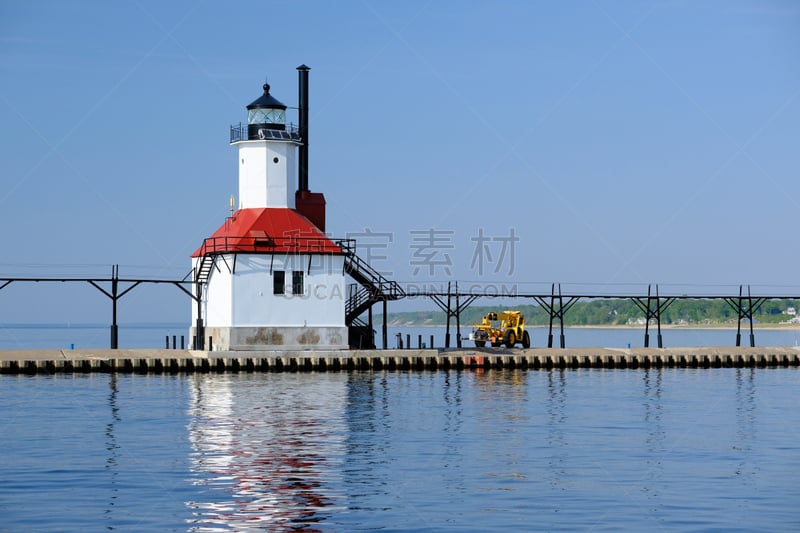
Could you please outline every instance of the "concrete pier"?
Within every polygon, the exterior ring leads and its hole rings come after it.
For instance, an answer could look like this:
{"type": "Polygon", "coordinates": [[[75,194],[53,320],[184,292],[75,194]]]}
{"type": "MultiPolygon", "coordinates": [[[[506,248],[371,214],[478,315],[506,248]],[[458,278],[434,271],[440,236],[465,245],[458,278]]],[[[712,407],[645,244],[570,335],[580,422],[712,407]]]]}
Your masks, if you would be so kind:
{"type": "Polygon", "coordinates": [[[369,370],[374,371],[461,369],[483,368],[554,369],[603,368],[612,369],[761,367],[800,367],[800,347],[687,347],[683,348],[643,348],[621,349],[597,348],[549,349],[540,348],[524,349],[470,349],[364,350],[229,352],[154,349],[118,350],[0,350],[0,374],[44,374],[101,372],[138,373],[249,372],[315,372],[369,370]]]}

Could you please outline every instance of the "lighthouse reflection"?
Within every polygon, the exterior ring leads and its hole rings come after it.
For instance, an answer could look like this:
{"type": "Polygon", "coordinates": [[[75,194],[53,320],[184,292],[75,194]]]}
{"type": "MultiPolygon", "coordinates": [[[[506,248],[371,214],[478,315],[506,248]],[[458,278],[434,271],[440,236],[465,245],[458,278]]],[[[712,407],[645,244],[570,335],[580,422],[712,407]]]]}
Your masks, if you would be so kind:
{"type": "Polygon", "coordinates": [[[311,382],[305,374],[240,374],[236,375],[197,375],[193,384],[190,409],[189,437],[192,447],[191,465],[194,484],[205,488],[203,500],[186,503],[194,511],[190,531],[313,531],[334,504],[334,496],[325,492],[339,481],[346,433],[344,414],[346,399],[346,379],[336,374],[315,375],[311,382]]]}

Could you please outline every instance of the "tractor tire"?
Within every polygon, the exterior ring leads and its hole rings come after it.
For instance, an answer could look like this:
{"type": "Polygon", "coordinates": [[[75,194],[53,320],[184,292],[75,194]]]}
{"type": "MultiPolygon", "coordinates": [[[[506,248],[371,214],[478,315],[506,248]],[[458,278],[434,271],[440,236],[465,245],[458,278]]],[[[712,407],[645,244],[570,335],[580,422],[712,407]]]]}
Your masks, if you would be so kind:
{"type": "Polygon", "coordinates": [[[481,348],[485,346],[486,342],[487,341],[480,341],[476,340],[475,342],[475,346],[481,348]]]}
{"type": "Polygon", "coordinates": [[[526,349],[530,347],[531,343],[530,342],[530,336],[527,330],[523,332],[522,343],[522,347],[526,349]]]}
{"type": "Polygon", "coordinates": [[[512,330],[508,330],[505,335],[504,342],[507,348],[513,348],[517,341],[515,332],[512,330]]]}

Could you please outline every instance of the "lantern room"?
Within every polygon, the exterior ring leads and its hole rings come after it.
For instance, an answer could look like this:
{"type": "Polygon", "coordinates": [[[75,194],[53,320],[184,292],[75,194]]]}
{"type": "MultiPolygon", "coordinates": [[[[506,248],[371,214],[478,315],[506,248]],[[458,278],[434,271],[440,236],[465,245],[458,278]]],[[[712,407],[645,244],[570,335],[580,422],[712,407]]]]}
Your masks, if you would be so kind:
{"type": "Polygon", "coordinates": [[[265,130],[285,130],[286,118],[286,106],[270,94],[270,85],[266,82],[263,86],[263,94],[257,99],[247,106],[248,114],[248,140],[266,139],[265,130]]]}

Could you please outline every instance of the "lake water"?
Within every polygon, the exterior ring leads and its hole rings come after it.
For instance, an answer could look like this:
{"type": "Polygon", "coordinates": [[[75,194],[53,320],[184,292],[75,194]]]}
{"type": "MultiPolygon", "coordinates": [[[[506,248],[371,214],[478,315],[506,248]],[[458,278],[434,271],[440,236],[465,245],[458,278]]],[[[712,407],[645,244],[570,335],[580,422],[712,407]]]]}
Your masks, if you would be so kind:
{"type": "MultiPolygon", "coordinates": [[[[110,347],[111,332],[109,325],[91,324],[0,324],[0,349],[6,350],[19,349],[56,349],[85,348],[94,349],[110,347]]],[[[171,348],[174,336],[176,345],[179,349],[182,335],[187,349],[192,342],[188,335],[189,324],[169,323],[167,324],[139,325],[119,325],[119,348],[164,348],[168,337],[171,348]]]]}
{"type": "MultiPolygon", "coordinates": [[[[90,324],[58,325],[37,324],[25,325],[0,325],[0,349],[35,349],[108,348],[110,344],[110,329],[108,325],[90,324]]],[[[188,335],[189,325],[178,323],[148,325],[119,325],[119,348],[164,348],[167,340],[180,348],[183,335],[186,349],[190,347],[191,339],[188,335]]],[[[614,347],[619,348],[644,346],[644,327],[638,328],[565,328],[565,346],[570,347],[614,347]]],[[[675,328],[662,330],[662,343],[664,347],[689,346],[735,346],[736,331],[731,329],[703,329],[675,328]]],[[[444,347],[445,327],[388,327],[387,346],[395,349],[398,345],[398,333],[402,336],[404,347],[409,336],[413,347],[417,347],[421,342],[430,347],[430,336],[434,336],[434,347],[444,347]]],[[[755,338],[757,346],[797,346],[800,342],[800,329],[785,328],[755,329],[755,338]]],[[[547,347],[548,328],[530,327],[532,347],[547,347]]],[[[471,347],[475,344],[467,340],[470,331],[468,326],[461,329],[464,347],[471,347]]],[[[743,326],[741,340],[742,346],[749,346],[749,330],[743,326]]],[[[382,346],[381,325],[376,322],[374,326],[377,333],[376,344],[382,346]]],[[[650,333],[650,347],[657,347],[657,336],[654,327],[650,333]]],[[[560,346],[559,330],[554,330],[553,346],[560,346]]],[[[451,327],[451,346],[456,347],[456,329],[451,327]]]]}
{"type": "Polygon", "coordinates": [[[0,531],[375,531],[800,531],[800,370],[792,368],[762,369],[565,370],[561,371],[506,370],[252,374],[0,376],[0,518],[0,531]]]}
{"type": "MultiPolygon", "coordinates": [[[[644,327],[639,328],[565,328],[565,347],[606,347],[613,348],[642,347],[644,343],[644,327]]],[[[662,329],[662,347],[695,346],[736,346],[736,330],[723,328],[702,329],[688,328],[662,329]]],[[[405,347],[410,335],[411,347],[418,347],[420,342],[430,347],[430,336],[434,334],[434,347],[444,347],[445,328],[437,327],[389,327],[387,333],[388,348],[398,347],[397,333],[401,335],[405,347]]],[[[797,346],[800,341],[800,330],[792,328],[756,328],[754,333],[756,346],[797,346]]],[[[530,333],[532,347],[546,347],[548,339],[548,328],[528,327],[530,333]]],[[[464,347],[474,347],[474,342],[468,341],[469,327],[462,327],[461,333],[464,347]]],[[[749,330],[743,327],[741,333],[741,346],[750,346],[749,330]]],[[[657,331],[651,327],[649,338],[649,347],[657,347],[657,331]]],[[[553,347],[560,347],[560,330],[553,329],[553,347]]],[[[456,331],[451,326],[451,347],[456,347],[456,331]]],[[[378,336],[376,342],[381,347],[382,338],[380,325],[376,325],[378,336]]]]}

